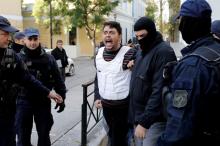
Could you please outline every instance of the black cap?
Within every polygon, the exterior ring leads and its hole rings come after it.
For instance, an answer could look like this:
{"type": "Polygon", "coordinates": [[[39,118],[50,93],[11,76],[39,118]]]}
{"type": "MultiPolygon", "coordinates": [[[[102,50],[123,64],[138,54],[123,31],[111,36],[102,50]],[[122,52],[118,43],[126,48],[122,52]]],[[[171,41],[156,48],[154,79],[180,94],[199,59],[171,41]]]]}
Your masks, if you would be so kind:
{"type": "Polygon", "coordinates": [[[6,18],[2,16],[0,16],[0,30],[2,30],[10,33],[15,32],[16,32],[18,31],[19,30],[14,27],[12,26],[11,25],[7,18],[6,18]]]}

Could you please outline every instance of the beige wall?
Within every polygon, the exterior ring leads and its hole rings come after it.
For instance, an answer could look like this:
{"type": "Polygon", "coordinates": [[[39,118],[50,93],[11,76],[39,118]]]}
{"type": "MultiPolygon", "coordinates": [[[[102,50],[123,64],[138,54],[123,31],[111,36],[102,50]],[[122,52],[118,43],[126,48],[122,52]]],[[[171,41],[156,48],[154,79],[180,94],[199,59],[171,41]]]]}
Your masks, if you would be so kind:
{"type": "MultiPolygon", "coordinates": [[[[87,34],[86,36],[86,32],[84,28],[80,29],[79,28],[77,32],[78,32],[77,38],[78,36],[79,40],[80,54],[82,56],[93,56],[94,52],[92,44],[90,40],[89,41],[87,34]]],[[[96,38],[96,42],[98,43],[102,40],[101,35],[101,33],[97,33],[96,36],[97,36],[96,38]]]]}
{"type": "Polygon", "coordinates": [[[78,31],[77,37],[79,38],[79,42],[80,52],[81,56],[92,56],[93,52],[93,47],[90,40],[88,38],[86,34],[86,32],[84,28],[80,29],[78,29],[77,33],[78,31]]]}
{"type": "MultiPolygon", "coordinates": [[[[22,13],[21,4],[21,0],[0,0],[0,15],[2,15],[9,19],[12,25],[16,27],[21,31],[28,27],[34,27],[39,29],[40,33],[41,44],[49,48],[51,47],[50,42],[50,30],[46,28],[45,27],[42,23],[40,24],[36,24],[34,18],[35,17],[32,17],[30,12],[26,12],[22,13]]],[[[77,44],[78,42],[77,46],[79,47],[79,56],[93,56],[93,51],[94,51],[90,40],[88,38],[86,34],[85,29],[78,29],[77,34],[77,44]]],[[[63,40],[64,44],[65,45],[69,45],[69,39],[68,41],[69,35],[70,34],[66,34],[63,29],[61,35],[54,35],[53,38],[53,49],[56,45],[57,38],[63,40]]],[[[97,43],[101,41],[100,37],[98,37],[97,39],[97,43]]]]}
{"type": "Polygon", "coordinates": [[[21,16],[21,0],[0,0],[0,6],[1,6],[0,10],[0,14],[5,14],[10,15],[21,16]]]}
{"type": "Polygon", "coordinates": [[[21,6],[21,0],[0,0],[0,15],[2,15],[6,17],[10,21],[12,25],[16,27],[20,30],[22,31],[23,29],[22,15],[21,6]]]}

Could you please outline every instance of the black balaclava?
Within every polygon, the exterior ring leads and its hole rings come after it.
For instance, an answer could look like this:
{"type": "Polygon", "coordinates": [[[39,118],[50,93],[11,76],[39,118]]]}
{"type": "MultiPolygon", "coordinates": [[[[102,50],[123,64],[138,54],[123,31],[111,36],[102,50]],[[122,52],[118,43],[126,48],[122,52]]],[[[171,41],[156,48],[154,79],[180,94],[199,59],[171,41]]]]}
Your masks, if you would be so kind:
{"type": "Polygon", "coordinates": [[[209,33],[210,35],[211,23],[211,17],[205,18],[197,18],[186,16],[182,16],[179,27],[180,32],[181,32],[183,40],[188,44],[192,43],[192,42],[197,40],[198,39],[208,35],[209,33]]]}
{"type": "Polygon", "coordinates": [[[140,49],[141,47],[142,51],[146,51],[150,48],[154,41],[156,37],[157,32],[156,31],[156,27],[154,22],[150,19],[146,17],[142,17],[138,20],[137,20],[134,26],[134,31],[136,31],[143,30],[143,29],[147,30],[148,33],[147,36],[139,40],[138,41],[140,45],[140,49]]]}

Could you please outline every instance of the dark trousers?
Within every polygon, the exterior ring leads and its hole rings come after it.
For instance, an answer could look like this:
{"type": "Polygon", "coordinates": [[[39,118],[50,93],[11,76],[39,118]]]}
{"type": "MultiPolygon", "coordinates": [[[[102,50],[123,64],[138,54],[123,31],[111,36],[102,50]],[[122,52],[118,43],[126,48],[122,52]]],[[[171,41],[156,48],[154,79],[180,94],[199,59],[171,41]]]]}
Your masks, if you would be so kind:
{"type": "Polygon", "coordinates": [[[18,146],[31,146],[31,135],[33,123],[33,117],[36,125],[36,129],[38,134],[38,146],[49,146],[51,145],[50,138],[49,134],[53,124],[53,118],[51,112],[51,105],[45,106],[41,106],[34,105],[27,101],[23,100],[18,100],[17,104],[16,121],[16,129],[18,138],[17,145],[18,146]]]}
{"type": "Polygon", "coordinates": [[[120,108],[115,108],[103,107],[103,114],[109,128],[108,135],[110,141],[110,145],[113,146],[125,146],[129,145],[127,143],[128,123],[128,107],[120,108]]]}
{"type": "Polygon", "coordinates": [[[13,112],[2,113],[0,110],[0,146],[16,146],[15,135],[15,114],[14,110],[13,112]]]}

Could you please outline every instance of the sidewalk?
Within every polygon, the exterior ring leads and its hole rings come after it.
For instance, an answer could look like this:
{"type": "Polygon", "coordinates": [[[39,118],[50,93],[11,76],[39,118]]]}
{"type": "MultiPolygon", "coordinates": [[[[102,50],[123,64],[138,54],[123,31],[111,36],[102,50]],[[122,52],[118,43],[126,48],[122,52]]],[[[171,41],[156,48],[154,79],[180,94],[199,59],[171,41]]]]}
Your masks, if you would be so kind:
{"type": "MultiPolygon", "coordinates": [[[[68,91],[66,95],[66,101],[65,99],[66,107],[63,113],[57,113],[54,109],[55,104],[56,103],[52,102],[52,112],[54,120],[54,124],[53,126],[50,134],[52,146],[80,146],[81,142],[81,107],[83,99],[83,91],[82,84],[87,82],[93,80],[95,76],[95,72],[94,61],[88,57],[81,57],[74,59],[76,72],[74,76],[68,77],[66,79],[66,84],[68,91]]],[[[105,135],[105,131],[101,129],[99,129],[94,132],[88,136],[88,145],[93,146],[97,146],[102,139],[101,135],[105,135]]],[[[32,144],[35,146],[37,145],[37,133],[35,129],[35,125],[34,128],[32,132],[32,144]]],[[[94,89],[93,85],[89,90],[93,90],[94,89]]],[[[89,100],[93,100],[93,97],[89,97],[92,98],[89,100]]],[[[102,128],[102,126],[95,126],[98,127],[102,128]]]]}
{"type": "MultiPolygon", "coordinates": [[[[64,135],[58,140],[53,143],[52,146],[81,146],[81,122],[79,123],[64,135]]],[[[92,131],[88,134],[87,141],[87,146],[106,146],[106,132],[103,126],[101,120],[92,131]]]]}

